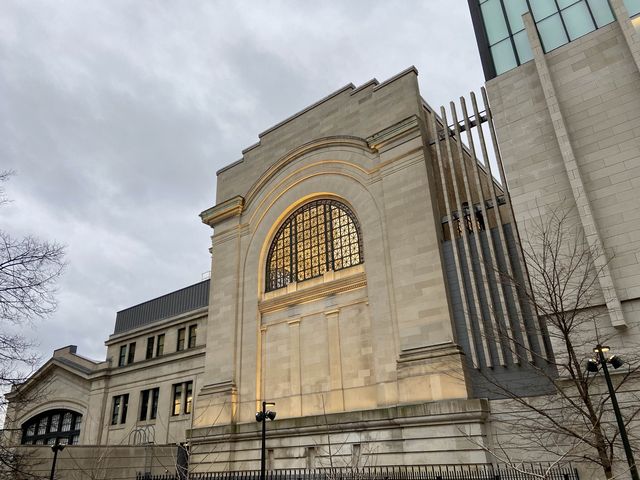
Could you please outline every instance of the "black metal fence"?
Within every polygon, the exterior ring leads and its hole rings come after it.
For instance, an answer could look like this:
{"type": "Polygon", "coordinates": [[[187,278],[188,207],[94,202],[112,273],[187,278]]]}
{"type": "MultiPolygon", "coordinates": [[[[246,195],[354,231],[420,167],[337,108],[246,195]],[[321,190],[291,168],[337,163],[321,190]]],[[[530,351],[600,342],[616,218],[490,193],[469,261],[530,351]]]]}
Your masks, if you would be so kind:
{"type": "MultiPolygon", "coordinates": [[[[295,469],[271,470],[266,472],[266,480],[529,480],[533,479],[556,480],[579,480],[577,470],[570,466],[552,466],[541,464],[527,464],[516,467],[508,465],[483,465],[434,465],[345,468],[295,469]]],[[[218,472],[203,472],[191,473],[187,476],[189,480],[260,480],[260,470],[250,471],[218,472]]],[[[138,473],[136,480],[181,480],[177,474],[169,474],[155,475],[138,473]]]]}

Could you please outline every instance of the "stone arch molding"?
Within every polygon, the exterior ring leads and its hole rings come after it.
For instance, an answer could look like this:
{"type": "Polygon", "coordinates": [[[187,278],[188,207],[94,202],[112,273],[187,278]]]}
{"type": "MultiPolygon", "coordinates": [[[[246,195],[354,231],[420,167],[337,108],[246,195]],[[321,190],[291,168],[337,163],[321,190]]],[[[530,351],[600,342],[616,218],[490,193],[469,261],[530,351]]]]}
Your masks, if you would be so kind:
{"type": "Polygon", "coordinates": [[[84,420],[87,419],[88,406],[82,402],[68,398],[61,398],[63,397],[51,399],[43,404],[41,404],[21,414],[16,423],[17,425],[21,426],[32,418],[50,410],[55,410],[60,409],[71,410],[82,415],[84,420]]]}
{"type": "MultiPolygon", "coordinates": [[[[265,263],[269,247],[280,225],[296,208],[315,199],[326,198],[338,200],[352,209],[360,224],[364,248],[368,259],[377,254],[381,259],[384,253],[383,219],[375,197],[369,190],[362,172],[349,168],[336,169],[323,162],[322,167],[303,172],[305,174],[289,179],[275,191],[271,191],[268,201],[264,201],[259,211],[253,212],[251,226],[251,235],[242,267],[242,275],[245,281],[255,284],[257,297],[261,298],[265,285],[265,263]]],[[[249,296],[254,295],[254,291],[248,291],[249,296]]]]}
{"type": "Polygon", "coordinates": [[[333,136],[315,140],[297,147],[280,158],[264,172],[260,176],[250,188],[245,196],[245,208],[251,208],[252,204],[275,179],[283,176],[283,171],[287,171],[292,165],[296,167],[313,159],[317,160],[322,159],[326,162],[350,164],[357,169],[361,169],[364,174],[371,168],[373,159],[378,151],[368,146],[367,142],[362,138],[350,136],[333,136]]]}

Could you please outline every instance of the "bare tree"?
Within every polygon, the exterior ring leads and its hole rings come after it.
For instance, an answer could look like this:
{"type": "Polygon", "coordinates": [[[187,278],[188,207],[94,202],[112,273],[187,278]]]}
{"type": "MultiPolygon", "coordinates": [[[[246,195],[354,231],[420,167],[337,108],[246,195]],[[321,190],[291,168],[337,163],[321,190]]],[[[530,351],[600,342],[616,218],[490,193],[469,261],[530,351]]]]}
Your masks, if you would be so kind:
{"type": "MultiPolygon", "coordinates": [[[[22,327],[35,320],[44,318],[56,309],[55,284],[64,269],[64,248],[58,244],[40,240],[31,236],[16,238],[9,233],[0,229],[0,393],[4,393],[23,382],[37,365],[38,357],[33,350],[33,343],[21,334],[22,327]]],[[[0,468],[17,478],[18,472],[23,472],[25,457],[4,444],[0,449],[0,468]]],[[[9,202],[2,184],[14,174],[10,171],[0,171],[0,206],[9,202]]],[[[25,404],[33,401],[33,396],[28,394],[19,394],[11,402],[25,404]]],[[[6,401],[4,397],[0,405],[1,410],[6,409],[6,401]]],[[[42,392],[38,391],[36,395],[40,396],[42,392]]],[[[11,420],[5,418],[5,423],[11,420]]]]}
{"type": "MultiPolygon", "coordinates": [[[[508,452],[534,446],[536,451],[544,451],[560,462],[571,460],[585,460],[601,468],[609,479],[614,478],[614,465],[623,458],[619,432],[613,414],[608,391],[600,373],[590,373],[586,367],[589,360],[595,358],[594,347],[613,339],[617,332],[609,326],[598,276],[601,262],[596,261],[602,253],[590,247],[572,209],[543,211],[529,223],[524,233],[522,251],[531,283],[523,284],[514,277],[499,271],[502,282],[516,288],[537,314],[553,348],[554,358],[545,359],[525,346],[516,338],[509,338],[504,344],[514,346],[512,354],[518,356],[522,365],[527,363],[526,356],[534,356],[534,361],[528,364],[538,373],[549,394],[524,397],[496,376],[484,374],[498,393],[511,400],[503,403],[504,410],[498,416],[495,445],[490,452],[499,460],[517,466],[508,452]]],[[[626,344],[625,365],[613,375],[615,388],[621,399],[622,412],[627,427],[634,422],[640,412],[640,399],[632,383],[638,381],[640,364],[633,354],[635,349],[626,344]]],[[[639,447],[637,429],[628,429],[632,443],[639,447]]],[[[504,337],[509,332],[498,332],[504,337]]]]}

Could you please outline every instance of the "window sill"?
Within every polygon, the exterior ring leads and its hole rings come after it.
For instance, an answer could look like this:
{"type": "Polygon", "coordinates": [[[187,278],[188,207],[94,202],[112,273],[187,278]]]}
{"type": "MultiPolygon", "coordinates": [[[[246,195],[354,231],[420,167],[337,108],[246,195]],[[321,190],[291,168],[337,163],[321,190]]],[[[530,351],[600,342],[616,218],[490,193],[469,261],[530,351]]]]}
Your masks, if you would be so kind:
{"type": "Polygon", "coordinates": [[[262,299],[259,303],[259,309],[261,313],[266,313],[282,309],[294,305],[319,299],[332,294],[336,294],[352,290],[366,286],[366,276],[364,270],[364,264],[360,264],[349,268],[335,272],[333,271],[326,272],[323,276],[301,282],[294,282],[281,289],[264,293],[262,299]]]}
{"type": "Polygon", "coordinates": [[[185,414],[173,415],[169,417],[169,422],[176,422],[181,421],[188,420],[191,418],[191,414],[189,413],[187,414],[185,414]]]}
{"type": "Polygon", "coordinates": [[[144,426],[155,425],[156,423],[157,417],[156,419],[140,420],[139,419],[136,423],[136,426],[144,426]]]}

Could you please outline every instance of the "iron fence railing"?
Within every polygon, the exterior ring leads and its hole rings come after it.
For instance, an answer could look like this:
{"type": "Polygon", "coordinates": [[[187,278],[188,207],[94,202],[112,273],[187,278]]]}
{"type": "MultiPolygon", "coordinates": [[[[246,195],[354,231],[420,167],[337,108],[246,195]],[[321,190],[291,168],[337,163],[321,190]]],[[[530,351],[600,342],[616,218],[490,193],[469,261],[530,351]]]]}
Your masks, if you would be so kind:
{"type": "MultiPolygon", "coordinates": [[[[266,480],[531,480],[535,478],[547,480],[579,480],[577,470],[570,465],[562,466],[553,466],[535,463],[537,464],[526,464],[516,467],[509,465],[433,465],[344,468],[294,469],[272,470],[266,472],[266,480]]],[[[188,475],[188,480],[260,480],[260,470],[217,472],[193,472],[188,475]]],[[[136,480],[181,480],[186,477],[175,474],[165,474],[157,475],[138,473],[136,480]]]]}

